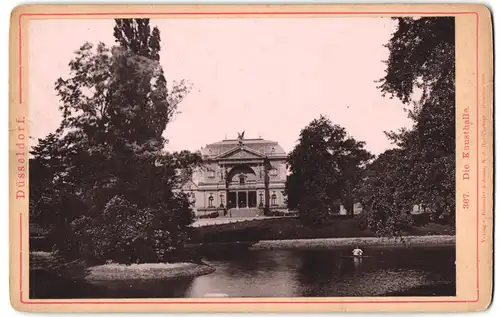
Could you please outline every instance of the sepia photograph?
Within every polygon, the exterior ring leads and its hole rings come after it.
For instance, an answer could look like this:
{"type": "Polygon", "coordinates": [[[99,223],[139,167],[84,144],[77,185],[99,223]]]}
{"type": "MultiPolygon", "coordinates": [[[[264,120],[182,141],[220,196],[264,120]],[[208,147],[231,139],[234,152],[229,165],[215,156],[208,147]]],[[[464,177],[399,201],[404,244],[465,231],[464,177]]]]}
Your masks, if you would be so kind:
{"type": "MultiPolygon", "coordinates": [[[[457,240],[457,210],[476,208],[474,198],[457,190],[457,181],[479,180],[472,165],[469,171],[460,166],[475,149],[476,109],[457,107],[458,17],[426,14],[291,16],[195,16],[127,15],[25,18],[22,67],[20,102],[27,105],[27,115],[14,118],[17,131],[26,131],[26,140],[15,145],[26,157],[26,183],[16,182],[15,198],[30,205],[20,220],[25,236],[24,278],[24,297],[28,302],[50,300],[130,299],[311,298],[457,298],[458,261],[457,240]]],[[[477,254],[471,249],[470,260],[477,254]]]]}
{"type": "Polygon", "coordinates": [[[228,297],[379,296],[455,296],[454,212],[455,208],[455,70],[454,17],[368,18],[290,19],[174,19],[44,20],[30,22],[30,134],[30,298],[228,297]],[[383,243],[378,237],[394,238],[383,243]]]}

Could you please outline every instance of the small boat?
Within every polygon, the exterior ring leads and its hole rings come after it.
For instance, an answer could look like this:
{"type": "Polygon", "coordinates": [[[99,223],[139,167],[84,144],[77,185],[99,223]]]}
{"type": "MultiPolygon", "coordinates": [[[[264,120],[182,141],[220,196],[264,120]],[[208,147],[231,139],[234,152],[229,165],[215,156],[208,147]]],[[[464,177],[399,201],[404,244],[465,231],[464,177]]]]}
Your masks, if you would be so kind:
{"type": "Polygon", "coordinates": [[[364,258],[371,258],[371,256],[363,255],[350,255],[348,256],[341,256],[341,258],[353,258],[357,259],[364,258]]]}

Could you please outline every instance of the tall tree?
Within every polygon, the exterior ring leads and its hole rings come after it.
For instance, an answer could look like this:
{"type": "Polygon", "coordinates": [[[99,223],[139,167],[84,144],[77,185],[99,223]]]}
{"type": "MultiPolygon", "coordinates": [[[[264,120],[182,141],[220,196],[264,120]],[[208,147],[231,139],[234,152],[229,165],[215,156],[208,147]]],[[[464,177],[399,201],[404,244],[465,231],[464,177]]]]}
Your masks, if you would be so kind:
{"type": "MultiPolygon", "coordinates": [[[[396,186],[395,193],[405,192],[396,203],[402,206],[410,206],[414,204],[424,205],[436,217],[451,216],[450,220],[454,222],[455,198],[455,30],[453,17],[426,17],[422,18],[396,18],[397,29],[387,45],[390,53],[387,63],[386,74],[381,80],[380,88],[383,94],[398,98],[405,104],[414,123],[413,128],[387,133],[388,137],[400,148],[399,154],[379,158],[385,162],[393,159],[392,163],[379,166],[387,166],[377,174],[369,174],[373,181],[378,181],[389,185],[397,170],[406,170],[406,175],[390,186],[396,186]]],[[[381,206],[390,202],[390,196],[364,196],[367,212],[374,214],[383,212],[368,206],[381,206]]],[[[385,217],[380,226],[394,223],[402,212],[410,213],[410,207],[403,210],[389,209],[393,212],[385,217]]],[[[396,233],[385,230],[384,234],[390,235],[396,233]]],[[[397,228],[390,224],[384,228],[397,228]]],[[[366,192],[367,188],[361,188],[361,192],[366,192]]]]}
{"type": "Polygon", "coordinates": [[[398,29],[394,34],[388,46],[390,53],[387,69],[387,74],[384,78],[381,87],[382,91],[398,97],[405,103],[410,103],[412,95],[416,88],[421,90],[421,96],[410,113],[411,118],[416,122],[411,130],[391,134],[390,137],[413,156],[418,157],[419,172],[411,174],[409,178],[419,185],[417,195],[418,202],[425,204],[439,216],[445,213],[453,215],[455,210],[455,72],[455,19],[451,17],[415,18],[398,18],[398,29]]]}
{"type": "Polygon", "coordinates": [[[48,219],[52,219],[65,198],[64,216],[56,217],[54,221],[67,236],[63,239],[56,239],[58,250],[69,256],[78,257],[85,253],[90,259],[102,261],[110,259],[122,262],[167,260],[168,254],[182,247],[186,227],[191,221],[191,211],[186,197],[173,191],[179,181],[176,171],[199,163],[199,155],[185,152],[169,154],[162,151],[166,140],[163,135],[166,126],[174,114],[178,104],[189,90],[182,82],[169,91],[160,62],[160,33],[156,27],[151,31],[148,19],[117,19],[114,33],[118,46],[109,48],[100,42],[96,47],[87,42],[78,50],[69,65],[71,72],[67,79],[59,78],[56,83],[56,91],[61,100],[62,122],[56,133],[41,141],[33,151],[35,164],[50,172],[51,185],[46,194],[52,202],[52,208],[40,208],[48,219]]]}
{"type": "Polygon", "coordinates": [[[371,157],[370,153],[364,149],[364,143],[347,136],[345,129],[337,125],[332,124],[330,120],[323,115],[319,118],[314,120],[301,131],[299,142],[288,156],[287,163],[291,172],[287,180],[286,189],[289,207],[298,209],[301,218],[308,223],[320,223],[341,204],[352,204],[352,194],[348,187],[357,182],[361,168],[371,157]]]}

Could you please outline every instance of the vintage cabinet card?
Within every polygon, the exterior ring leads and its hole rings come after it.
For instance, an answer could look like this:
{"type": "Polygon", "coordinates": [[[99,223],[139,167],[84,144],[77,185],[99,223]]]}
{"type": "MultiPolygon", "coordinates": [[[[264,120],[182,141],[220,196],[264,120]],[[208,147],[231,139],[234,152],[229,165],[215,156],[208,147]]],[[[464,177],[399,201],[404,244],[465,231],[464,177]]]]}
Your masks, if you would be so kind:
{"type": "Polygon", "coordinates": [[[487,309],[492,297],[493,169],[493,55],[491,14],[481,5],[414,5],[24,5],[12,12],[10,46],[10,289],[12,305],[18,310],[45,312],[67,311],[214,312],[447,311],[475,311],[487,309]]]}

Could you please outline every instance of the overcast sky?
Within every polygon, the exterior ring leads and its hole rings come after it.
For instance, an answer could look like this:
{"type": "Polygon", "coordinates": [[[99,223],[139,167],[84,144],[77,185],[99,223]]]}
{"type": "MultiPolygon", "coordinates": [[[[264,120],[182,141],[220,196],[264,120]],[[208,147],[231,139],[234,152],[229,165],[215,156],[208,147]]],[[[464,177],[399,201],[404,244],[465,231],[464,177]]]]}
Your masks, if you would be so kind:
{"type": "MultiPolygon", "coordinates": [[[[185,79],[193,83],[194,89],[179,106],[180,113],[167,127],[165,134],[169,141],[168,150],[196,150],[207,144],[227,138],[237,138],[237,132],[245,130],[247,138],[260,137],[279,142],[288,153],[296,144],[300,131],[313,119],[325,114],[335,123],[345,127],[350,135],[365,142],[369,150],[377,155],[392,146],[382,131],[393,130],[411,124],[399,100],[382,97],[375,81],[383,77],[388,51],[383,45],[388,42],[396,24],[388,18],[338,18],[278,18],[170,19],[152,20],[151,24],[159,26],[162,42],[161,61],[168,81],[185,79]]],[[[53,20],[29,21],[29,68],[30,136],[40,139],[57,128],[60,121],[59,102],[54,90],[54,83],[58,77],[67,77],[72,54],[86,41],[96,43],[100,41],[113,46],[113,20],[53,20]]]]}

